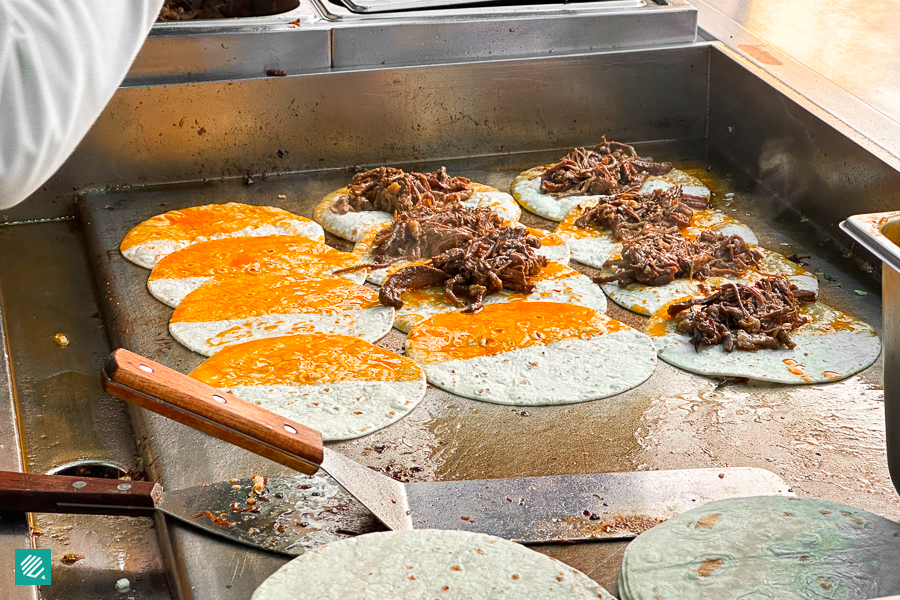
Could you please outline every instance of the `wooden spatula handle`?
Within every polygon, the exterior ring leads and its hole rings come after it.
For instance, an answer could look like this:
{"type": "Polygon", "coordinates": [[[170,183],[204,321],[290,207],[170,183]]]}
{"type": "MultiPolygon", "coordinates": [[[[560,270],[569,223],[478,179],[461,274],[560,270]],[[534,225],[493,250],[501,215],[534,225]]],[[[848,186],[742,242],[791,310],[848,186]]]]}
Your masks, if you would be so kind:
{"type": "Polygon", "coordinates": [[[6,511],[46,513],[152,516],[163,489],[158,483],[111,479],[9,472],[0,471],[0,510],[6,511]]]}
{"type": "Polygon", "coordinates": [[[233,444],[307,474],[314,474],[323,460],[323,447],[321,433],[189,377],[124,349],[118,349],[112,353],[105,364],[103,381],[105,390],[112,395],[167,417],[222,440],[233,444]]]}

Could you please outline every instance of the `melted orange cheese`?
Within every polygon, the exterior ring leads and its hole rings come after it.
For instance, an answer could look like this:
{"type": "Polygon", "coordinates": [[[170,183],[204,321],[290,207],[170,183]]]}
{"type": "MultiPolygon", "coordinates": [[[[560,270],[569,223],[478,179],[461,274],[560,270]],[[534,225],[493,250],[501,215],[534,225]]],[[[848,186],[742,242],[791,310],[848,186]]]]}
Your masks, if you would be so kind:
{"type": "Polygon", "coordinates": [[[628,330],[627,326],[588,308],[560,303],[528,302],[510,304],[506,303],[486,305],[477,315],[454,312],[437,315],[419,324],[410,332],[407,342],[427,362],[443,362],[451,360],[465,360],[477,357],[494,355],[518,349],[539,345],[546,345],[570,339],[582,339],[622,330],[628,330]]]}
{"type": "Polygon", "coordinates": [[[237,203],[214,204],[173,211],[152,217],[133,228],[125,237],[120,246],[121,251],[148,242],[162,240],[192,240],[202,237],[232,234],[248,228],[258,228],[264,226],[277,226],[290,220],[308,222],[308,219],[274,207],[248,205],[237,203]]]}
{"type": "Polygon", "coordinates": [[[325,384],[346,381],[415,381],[421,378],[421,369],[411,360],[352,337],[312,334],[262,339],[227,347],[200,365],[189,375],[214,387],[227,388],[242,386],[325,384]]]}
{"type": "Polygon", "coordinates": [[[211,277],[293,272],[309,275],[319,275],[328,273],[334,270],[362,264],[360,260],[352,254],[336,250],[324,244],[296,236],[261,236],[226,238],[198,243],[171,254],[160,260],[150,275],[150,280],[161,279],[179,279],[195,277],[211,277]]]}
{"type": "Polygon", "coordinates": [[[303,277],[264,274],[259,276],[245,276],[219,280],[211,280],[190,293],[172,314],[171,322],[206,322],[255,317],[276,314],[323,314],[332,315],[347,311],[368,309],[380,305],[377,293],[370,289],[340,277],[307,278],[303,277]]]}

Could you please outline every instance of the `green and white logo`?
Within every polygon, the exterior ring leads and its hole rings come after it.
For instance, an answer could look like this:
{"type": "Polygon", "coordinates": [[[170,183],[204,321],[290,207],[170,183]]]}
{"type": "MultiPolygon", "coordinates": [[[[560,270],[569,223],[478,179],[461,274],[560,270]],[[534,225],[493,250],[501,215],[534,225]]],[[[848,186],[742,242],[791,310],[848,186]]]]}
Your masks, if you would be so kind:
{"type": "Polygon", "coordinates": [[[15,549],[15,585],[49,585],[51,581],[50,562],[51,564],[51,551],[48,549],[15,549]]]}

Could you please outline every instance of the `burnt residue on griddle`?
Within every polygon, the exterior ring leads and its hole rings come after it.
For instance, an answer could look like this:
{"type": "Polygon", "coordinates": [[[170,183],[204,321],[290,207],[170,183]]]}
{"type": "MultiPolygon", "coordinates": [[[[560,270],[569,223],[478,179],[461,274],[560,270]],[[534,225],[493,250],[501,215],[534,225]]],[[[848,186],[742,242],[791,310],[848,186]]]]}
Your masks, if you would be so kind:
{"type": "Polygon", "coordinates": [[[782,346],[791,349],[797,345],[790,338],[789,332],[809,322],[809,318],[799,312],[801,305],[815,301],[815,291],[801,290],[782,275],[761,279],[752,286],[736,283],[728,283],[718,287],[709,296],[691,299],[671,305],[668,310],[669,315],[676,318],[678,332],[691,335],[691,343],[698,349],[720,344],[727,353],[735,349],[749,351],[761,349],[778,349],[782,346]]]}
{"type": "Polygon", "coordinates": [[[640,534],[665,521],[661,518],[643,514],[621,515],[600,515],[588,511],[588,516],[584,515],[559,519],[554,519],[540,526],[541,531],[549,534],[549,539],[555,538],[561,541],[580,539],[595,539],[611,537],[622,537],[640,534]]]}
{"type": "Polygon", "coordinates": [[[614,141],[608,142],[604,136],[599,144],[590,149],[576,148],[556,163],[544,170],[541,176],[541,192],[560,198],[573,195],[609,195],[632,189],[639,189],[649,175],[663,175],[669,172],[673,167],[671,163],[654,163],[651,159],[639,157],[632,146],[614,141]]]}

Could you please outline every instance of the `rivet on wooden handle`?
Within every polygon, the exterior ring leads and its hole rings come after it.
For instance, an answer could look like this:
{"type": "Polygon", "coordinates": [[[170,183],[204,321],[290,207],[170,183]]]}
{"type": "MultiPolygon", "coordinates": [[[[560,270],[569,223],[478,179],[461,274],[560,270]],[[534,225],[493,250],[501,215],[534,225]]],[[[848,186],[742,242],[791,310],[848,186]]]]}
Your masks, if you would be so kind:
{"type": "Polygon", "coordinates": [[[132,481],[112,479],[10,472],[0,471],[0,510],[23,512],[46,513],[152,516],[163,491],[160,485],[152,482],[132,481]]]}
{"type": "Polygon", "coordinates": [[[104,389],[112,395],[223,440],[307,474],[314,474],[323,460],[323,447],[321,433],[191,378],[178,372],[124,349],[117,349],[107,359],[103,374],[104,389]]]}

